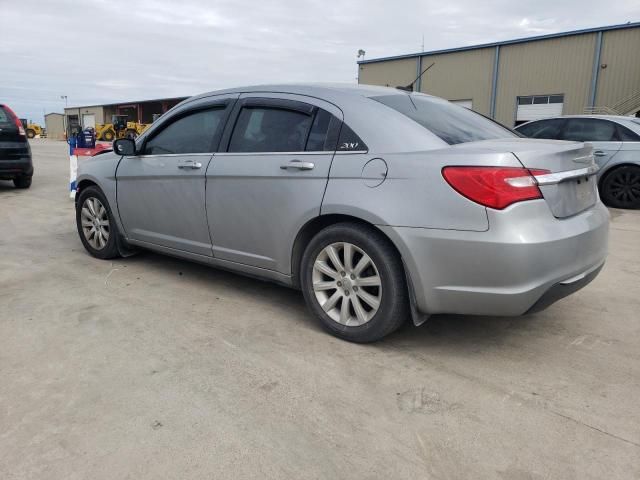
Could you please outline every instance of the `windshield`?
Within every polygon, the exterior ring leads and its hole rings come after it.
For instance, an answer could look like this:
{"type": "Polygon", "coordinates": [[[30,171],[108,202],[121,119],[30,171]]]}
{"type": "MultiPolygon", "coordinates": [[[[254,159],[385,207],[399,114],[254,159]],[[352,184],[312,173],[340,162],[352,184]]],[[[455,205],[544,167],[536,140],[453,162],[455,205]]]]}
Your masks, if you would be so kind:
{"type": "Polygon", "coordinates": [[[500,138],[519,137],[516,133],[487,118],[468,109],[437,98],[418,95],[398,95],[375,96],[371,98],[403,114],[416,122],[446,142],[450,145],[476,141],[500,138]]]}

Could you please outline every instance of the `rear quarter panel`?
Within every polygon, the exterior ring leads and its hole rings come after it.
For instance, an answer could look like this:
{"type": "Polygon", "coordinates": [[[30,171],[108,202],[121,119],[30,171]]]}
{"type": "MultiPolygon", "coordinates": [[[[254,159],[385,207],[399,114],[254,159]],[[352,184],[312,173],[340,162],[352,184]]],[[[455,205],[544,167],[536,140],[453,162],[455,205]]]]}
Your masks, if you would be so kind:
{"type": "Polygon", "coordinates": [[[456,230],[486,231],[489,226],[485,207],[465,198],[446,183],[441,172],[443,167],[451,165],[491,165],[520,167],[519,161],[510,153],[499,153],[470,149],[459,151],[449,146],[441,149],[420,152],[394,153],[339,154],[335,156],[330,173],[330,177],[322,207],[322,214],[334,213],[352,215],[377,225],[384,225],[456,230]],[[382,158],[388,166],[387,176],[379,186],[370,188],[362,177],[363,167],[370,159],[382,158]]]}

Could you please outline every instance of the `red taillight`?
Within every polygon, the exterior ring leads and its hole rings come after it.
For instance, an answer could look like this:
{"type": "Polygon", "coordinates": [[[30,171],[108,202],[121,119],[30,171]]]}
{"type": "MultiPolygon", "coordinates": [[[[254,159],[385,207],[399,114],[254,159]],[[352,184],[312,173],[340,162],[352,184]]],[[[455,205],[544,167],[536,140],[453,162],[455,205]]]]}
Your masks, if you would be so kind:
{"type": "Polygon", "coordinates": [[[3,108],[8,115],[13,119],[15,123],[18,128],[18,132],[20,136],[26,136],[26,133],[21,121],[18,117],[7,105],[3,105],[3,108]]]}
{"type": "Polygon", "coordinates": [[[496,209],[503,209],[514,203],[522,201],[543,198],[534,176],[549,173],[547,170],[512,167],[485,167],[463,166],[451,166],[443,168],[442,174],[445,179],[457,192],[471,200],[484,206],[496,209]]]}

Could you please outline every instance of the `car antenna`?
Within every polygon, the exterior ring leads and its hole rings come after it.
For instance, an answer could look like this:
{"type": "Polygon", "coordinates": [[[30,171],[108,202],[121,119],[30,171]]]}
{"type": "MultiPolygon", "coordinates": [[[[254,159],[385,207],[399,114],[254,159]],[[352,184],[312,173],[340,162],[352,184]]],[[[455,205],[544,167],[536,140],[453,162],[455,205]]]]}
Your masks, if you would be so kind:
{"type": "Polygon", "coordinates": [[[428,66],[425,70],[422,71],[414,81],[409,84],[405,86],[396,86],[396,89],[411,92],[413,91],[414,84],[421,78],[423,74],[433,66],[436,65],[434,61],[432,64],[428,66]]]}

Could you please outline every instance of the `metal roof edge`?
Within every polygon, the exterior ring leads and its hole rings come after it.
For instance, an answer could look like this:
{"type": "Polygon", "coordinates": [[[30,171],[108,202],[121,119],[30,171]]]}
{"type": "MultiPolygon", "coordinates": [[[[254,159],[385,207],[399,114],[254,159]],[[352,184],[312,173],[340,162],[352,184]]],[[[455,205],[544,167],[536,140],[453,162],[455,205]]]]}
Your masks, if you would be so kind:
{"type": "Polygon", "coordinates": [[[382,57],[366,60],[357,61],[358,64],[364,64],[418,57],[423,56],[452,53],[508,45],[572,36],[577,35],[632,28],[636,28],[640,27],[640,22],[628,22],[630,23],[583,29],[565,32],[555,33],[496,42],[444,49],[392,56],[382,57]]]}
{"type": "Polygon", "coordinates": [[[159,98],[143,100],[136,100],[116,102],[96,104],[86,105],[73,106],[65,107],[65,110],[72,109],[76,109],[96,107],[105,107],[121,105],[127,105],[145,103],[152,102],[177,100],[181,101],[191,97],[192,96],[180,96],[178,97],[173,97],[159,98]]]}

